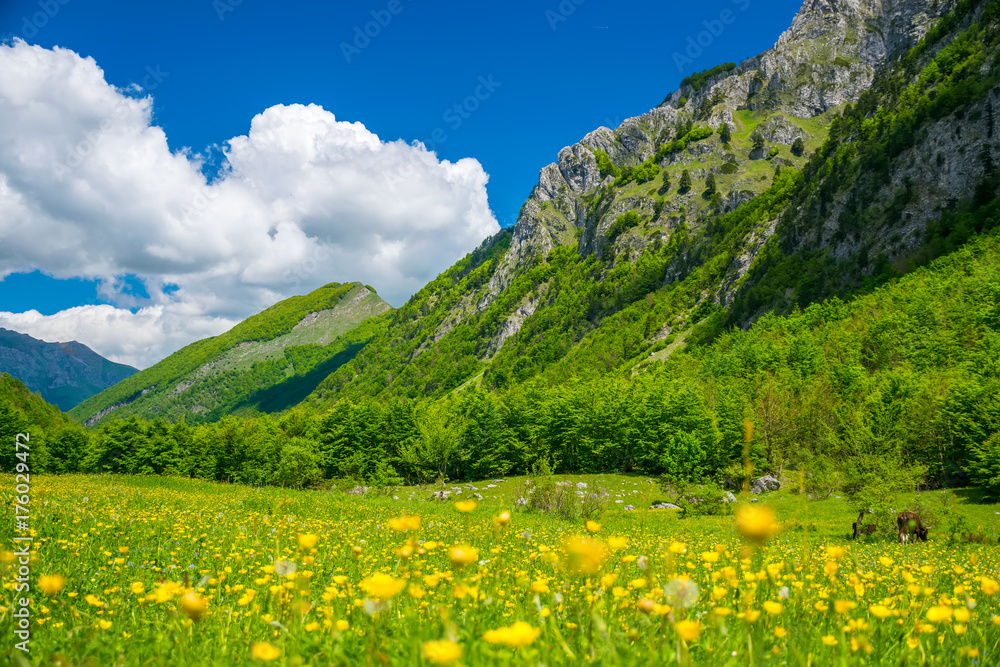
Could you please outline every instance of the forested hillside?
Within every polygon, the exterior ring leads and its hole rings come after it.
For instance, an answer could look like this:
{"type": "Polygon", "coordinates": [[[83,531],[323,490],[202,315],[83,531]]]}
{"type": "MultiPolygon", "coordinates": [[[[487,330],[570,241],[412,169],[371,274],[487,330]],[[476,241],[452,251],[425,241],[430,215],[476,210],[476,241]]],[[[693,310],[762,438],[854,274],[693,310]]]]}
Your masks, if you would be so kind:
{"type": "Polygon", "coordinates": [[[1000,2],[929,3],[916,0],[895,5],[853,0],[842,4],[807,3],[775,48],[755,58],[692,76],[659,107],[614,129],[601,128],[566,150],[542,174],[515,227],[498,233],[394,311],[359,320],[320,341],[299,340],[311,314],[333,312],[368,288],[332,285],[306,297],[281,303],[219,338],[202,341],[83,404],[72,414],[99,426],[88,438],[79,470],[188,475],[257,484],[309,485],[327,477],[375,483],[485,478],[526,471],[541,460],[560,471],[642,471],[680,481],[703,482],[746,474],[745,460],[759,471],[801,470],[810,493],[905,483],[1000,485],[1000,252],[994,112],[1000,85],[1000,2]]]}
{"type": "Polygon", "coordinates": [[[281,411],[303,400],[324,377],[351,358],[382,326],[378,316],[392,309],[369,287],[357,283],[343,284],[331,283],[305,296],[288,299],[246,320],[224,334],[191,344],[164,360],[84,402],[71,412],[74,417],[91,425],[112,414],[119,418],[131,415],[162,416],[172,420],[184,419],[192,422],[211,421],[228,414],[281,411]]]}

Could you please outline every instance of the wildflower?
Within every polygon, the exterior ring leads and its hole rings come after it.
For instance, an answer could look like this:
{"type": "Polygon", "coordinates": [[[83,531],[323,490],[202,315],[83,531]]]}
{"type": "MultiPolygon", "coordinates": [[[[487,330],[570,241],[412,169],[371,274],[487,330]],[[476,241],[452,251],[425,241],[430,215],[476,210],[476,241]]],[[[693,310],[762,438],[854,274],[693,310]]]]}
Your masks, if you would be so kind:
{"type": "Polygon", "coordinates": [[[263,661],[272,661],[282,656],[282,651],[268,642],[264,642],[254,643],[251,648],[251,653],[254,657],[263,661]]]}
{"type": "Polygon", "coordinates": [[[287,576],[296,572],[298,568],[295,563],[287,560],[279,560],[274,562],[274,573],[280,576],[287,576]]]}
{"type": "Polygon", "coordinates": [[[179,605],[184,614],[193,620],[197,621],[203,616],[207,608],[207,604],[205,600],[193,591],[190,591],[180,598],[179,605]]]}
{"type": "Polygon", "coordinates": [[[482,638],[489,643],[496,644],[501,643],[513,648],[527,646],[533,643],[541,634],[541,630],[533,627],[524,621],[519,621],[510,626],[487,631],[482,638]]]}
{"type": "Polygon", "coordinates": [[[610,549],[614,551],[619,551],[627,547],[628,543],[627,538],[617,536],[608,538],[607,543],[610,549]]]}
{"type": "Polygon", "coordinates": [[[838,644],[838,640],[832,635],[827,635],[822,637],[823,643],[828,646],[834,646],[838,644]]]}
{"type": "Polygon", "coordinates": [[[1000,585],[997,581],[987,577],[983,577],[981,581],[981,586],[983,593],[989,596],[995,595],[1000,589],[1000,585]]]}
{"type": "Polygon", "coordinates": [[[675,630],[680,638],[686,642],[694,641],[700,634],[702,627],[699,622],[688,620],[683,620],[678,622],[674,626],[675,630]]]}
{"type": "Polygon", "coordinates": [[[473,511],[478,506],[475,500],[470,499],[456,502],[455,505],[456,509],[463,513],[468,513],[473,511]]]}
{"type": "Polygon", "coordinates": [[[699,590],[697,584],[689,579],[681,578],[676,578],[671,581],[665,586],[664,591],[668,604],[676,608],[689,608],[694,606],[697,602],[699,594],[699,590]]]}
{"type": "Polygon", "coordinates": [[[933,623],[943,622],[951,619],[952,615],[952,608],[945,606],[938,605],[936,606],[932,606],[926,613],[927,620],[933,623]]]}
{"type": "Polygon", "coordinates": [[[371,597],[378,600],[389,600],[399,593],[405,585],[405,581],[395,579],[384,573],[378,572],[360,582],[360,587],[371,597]]]}
{"type": "Polygon", "coordinates": [[[744,505],[737,511],[736,522],[737,530],[746,538],[751,541],[760,543],[765,541],[777,533],[776,517],[773,511],[768,506],[744,505]]]}
{"type": "Polygon", "coordinates": [[[882,565],[886,567],[890,567],[894,564],[893,560],[884,556],[883,556],[879,558],[879,560],[882,565]]]}
{"type": "Polygon", "coordinates": [[[716,551],[709,552],[704,552],[701,554],[701,558],[704,562],[709,563],[716,563],[719,559],[719,553],[716,551]]]}
{"type": "Polygon", "coordinates": [[[511,518],[510,512],[506,511],[502,511],[499,515],[495,520],[495,523],[500,526],[506,526],[510,522],[511,518]]]}
{"type": "Polygon", "coordinates": [[[311,533],[301,534],[298,537],[298,542],[301,548],[306,549],[312,549],[316,544],[318,540],[318,536],[311,533]]]}
{"type": "Polygon", "coordinates": [[[98,621],[98,626],[99,626],[101,630],[107,630],[111,628],[113,624],[109,621],[103,619],[98,621]]]}
{"type": "Polygon", "coordinates": [[[433,640],[427,641],[423,644],[422,651],[425,659],[429,662],[436,665],[448,665],[453,663],[461,657],[463,651],[461,646],[452,641],[446,639],[444,640],[433,640]]]}
{"type": "Polygon", "coordinates": [[[886,607],[882,605],[871,605],[869,608],[870,613],[877,618],[884,619],[891,615],[891,611],[886,607]]]}
{"type": "Polygon", "coordinates": [[[669,547],[669,552],[680,555],[686,552],[686,544],[674,541],[669,547]]]}
{"type": "Polygon", "coordinates": [[[419,529],[420,525],[420,517],[415,515],[411,516],[402,516],[389,519],[388,524],[391,529],[397,532],[415,531],[419,529]]]}
{"type": "Polygon", "coordinates": [[[774,629],[774,633],[777,638],[784,638],[787,634],[787,630],[782,627],[777,627],[774,629]]]}
{"type": "Polygon", "coordinates": [[[857,607],[857,603],[852,601],[842,600],[839,599],[834,602],[834,606],[835,610],[838,614],[845,614],[857,607]]]}
{"type": "Polygon", "coordinates": [[[88,594],[85,598],[86,602],[91,605],[100,608],[105,606],[105,603],[98,598],[92,594],[88,594]]]}
{"type": "Polygon", "coordinates": [[[479,555],[478,550],[467,545],[452,547],[449,552],[449,557],[453,565],[457,567],[464,567],[479,560],[479,555]]]}
{"type": "Polygon", "coordinates": [[[336,622],[336,626],[338,630],[342,631],[346,631],[350,628],[350,624],[347,620],[341,619],[336,622]]]}
{"type": "Polygon", "coordinates": [[[61,575],[56,574],[52,575],[44,575],[40,576],[37,582],[37,585],[40,590],[47,595],[51,596],[56,594],[65,586],[65,578],[61,575]]]}
{"type": "Polygon", "coordinates": [[[762,606],[767,613],[775,616],[781,613],[783,606],[779,603],[771,601],[765,601],[762,606]]]}
{"type": "Polygon", "coordinates": [[[594,539],[576,536],[572,536],[566,539],[563,544],[563,556],[561,560],[562,567],[572,574],[587,575],[594,575],[598,573],[607,557],[607,550],[603,543],[594,539]]]}
{"type": "Polygon", "coordinates": [[[588,520],[585,525],[587,531],[592,534],[598,532],[602,525],[592,520],[588,520]]]}

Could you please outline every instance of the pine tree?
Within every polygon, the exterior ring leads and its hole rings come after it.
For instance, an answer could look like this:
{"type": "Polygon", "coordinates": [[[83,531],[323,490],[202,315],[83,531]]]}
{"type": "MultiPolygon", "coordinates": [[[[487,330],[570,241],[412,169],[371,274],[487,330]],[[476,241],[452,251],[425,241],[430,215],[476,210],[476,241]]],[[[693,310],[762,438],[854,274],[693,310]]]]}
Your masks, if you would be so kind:
{"type": "Polygon", "coordinates": [[[732,137],[730,128],[728,123],[723,123],[720,128],[720,139],[723,144],[729,144],[732,137]]]}
{"type": "Polygon", "coordinates": [[[715,176],[710,172],[706,180],[706,188],[703,194],[704,198],[709,198],[717,192],[717,185],[715,176]]]}
{"type": "Polygon", "coordinates": [[[679,187],[679,192],[685,193],[691,190],[692,184],[692,180],[690,174],[688,170],[684,170],[681,176],[679,187]]]}
{"type": "Polygon", "coordinates": [[[804,140],[800,137],[796,138],[791,147],[791,151],[795,156],[800,157],[804,154],[805,148],[804,140]]]}

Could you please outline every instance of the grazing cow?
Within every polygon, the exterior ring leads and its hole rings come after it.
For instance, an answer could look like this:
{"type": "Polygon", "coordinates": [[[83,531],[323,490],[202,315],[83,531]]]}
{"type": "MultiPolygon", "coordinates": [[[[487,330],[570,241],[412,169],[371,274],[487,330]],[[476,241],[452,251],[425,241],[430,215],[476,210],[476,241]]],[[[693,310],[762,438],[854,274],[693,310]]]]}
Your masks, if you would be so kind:
{"type": "Polygon", "coordinates": [[[909,541],[912,534],[923,541],[927,542],[928,529],[922,524],[918,515],[911,511],[903,511],[897,517],[897,526],[900,543],[905,543],[909,541]]]}
{"type": "Polygon", "coordinates": [[[876,524],[870,523],[867,525],[862,525],[862,523],[865,513],[862,509],[856,522],[852,524],[853,534],[853,539],[857,540],[862,535],[870,535],[874,533],[876,529],[876,524]]]}

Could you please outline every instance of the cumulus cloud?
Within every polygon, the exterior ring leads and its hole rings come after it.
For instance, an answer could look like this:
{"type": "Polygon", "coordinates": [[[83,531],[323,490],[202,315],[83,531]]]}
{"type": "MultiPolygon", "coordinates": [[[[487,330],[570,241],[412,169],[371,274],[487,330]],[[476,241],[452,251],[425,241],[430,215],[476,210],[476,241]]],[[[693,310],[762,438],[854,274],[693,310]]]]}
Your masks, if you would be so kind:
{"type": "Polygon", "coordinates": [[[19,41],[0,47],[0,277],[37,269],[58,278],[98,278],[115,298],[115,306],[81,306],[52,315],[0,313],[0,325],[49,340],[79,340],[112,359],[143,367],[204,335],[214,335],[283,298],[308,291],[328,282],[360,281],[373,285],[386,300],[396,306],[499,228],[487,204],[487,175],[477,160],[443,161],[419,144],[382,140],[359,123],[341,121],[318,105],[277,105],[252,118],[249,132],[225,142],[226,162],[217,179],[207,183],[199,156],[190,150],[170,151],[164,131],[152,123],[152,98],[136,86],[123,90],[108,84],[96,62],[63,48],[45,49],[19,41]],[[151,298],[138,305],[113,288],[126,275],[139,276],[151,298]]]}

